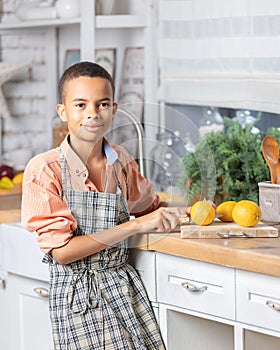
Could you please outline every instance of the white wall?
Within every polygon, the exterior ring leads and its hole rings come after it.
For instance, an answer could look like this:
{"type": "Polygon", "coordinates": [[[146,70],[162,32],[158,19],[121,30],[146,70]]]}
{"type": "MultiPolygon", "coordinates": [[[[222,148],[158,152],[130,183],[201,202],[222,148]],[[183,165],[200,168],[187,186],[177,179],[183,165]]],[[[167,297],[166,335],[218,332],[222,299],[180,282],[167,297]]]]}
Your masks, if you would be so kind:
{"type": "MultiPolygon", "coordinates": [[[[13,32],[1,35],[1,55],[0,60],[4,62],[16,63],[21,62],[31,62],[30,67],[22,69],[20,73],[15,76],[3,85],[3,91],[8,103],[12,118],[3,120],[2,147],[3,159],[13,162],[15,167],[21,167],[32,156],[49,148],[50,142],[50,126],[51,121],[47,112],[46,97],[48,86],[46,83],[46,78],[48,73],[46,59],[48,52],[46,45],[46,33],[33,29],[29,33],[21,32],[13,32]]],[[[2,3],[2,22],[8,23],[13,21],[14,13],[17,3],[15,0],[4,0],[2,3]]]]}

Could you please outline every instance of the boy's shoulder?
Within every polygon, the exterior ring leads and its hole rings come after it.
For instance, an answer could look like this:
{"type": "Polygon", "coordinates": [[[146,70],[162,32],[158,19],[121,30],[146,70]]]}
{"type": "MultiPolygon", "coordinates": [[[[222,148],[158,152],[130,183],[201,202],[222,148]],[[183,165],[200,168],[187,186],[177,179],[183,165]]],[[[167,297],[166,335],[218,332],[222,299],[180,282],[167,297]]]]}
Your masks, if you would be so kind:
{"type": "Polygon", "coordinates": [[[30,159],[27,165],[27,167],[37,168],[41,168],[52,163],[57,163],[59,160],[59,152],[57,148],[55,148],[44,152],[40,153],[36,155],[30,159]]]}
{"type": "Polygon", "coordinates": [[[114,144],[111,144],[111,147],[117,152],[119,159],[123,161],[126,160],[128,162],[134,160],[131,154],[122,146],[114,144]]]}

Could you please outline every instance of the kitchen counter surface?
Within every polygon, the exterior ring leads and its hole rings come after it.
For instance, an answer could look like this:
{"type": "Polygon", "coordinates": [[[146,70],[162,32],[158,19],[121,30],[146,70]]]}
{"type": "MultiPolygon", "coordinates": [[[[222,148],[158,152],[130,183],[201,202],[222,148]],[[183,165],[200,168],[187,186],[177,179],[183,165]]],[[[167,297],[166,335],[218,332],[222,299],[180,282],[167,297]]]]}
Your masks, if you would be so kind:
{"type": "Polygon", "coordinates": [[[280,277],[280,238],[237,238],[193,239],[182,239],[179,232],[174,232],[167,234],[152,233],[145,235],[139,235],[131,240],[131,246],[146,250],[151,250],[159,252],[183,257],[202,261],[231,267],[249,271],[271,275],[280,277]]]}
{"type": "Polygon", "coordinates": [[[11,223],[20,222],[21,220],[21,210],[19,209],[11,209],[9,210],[0,210],[0,224],[3,223],[11,223]]]}
{"type": "MultiPolygon", "coordinates": [[[[143,235],[139,234],[130,239],[130,247],[134,247],[144,250],[150,250],[197,260],[231,267],[280,277],[280,237],[276,238],[243,238],[183,239],[180,236],[180,232],[172,232],[168,234],[151,233],[143,235]]],[[[20,210],[16,209],[10,210],[0,210],[0,223],[5,223],[20,222],[20,210]]]]}

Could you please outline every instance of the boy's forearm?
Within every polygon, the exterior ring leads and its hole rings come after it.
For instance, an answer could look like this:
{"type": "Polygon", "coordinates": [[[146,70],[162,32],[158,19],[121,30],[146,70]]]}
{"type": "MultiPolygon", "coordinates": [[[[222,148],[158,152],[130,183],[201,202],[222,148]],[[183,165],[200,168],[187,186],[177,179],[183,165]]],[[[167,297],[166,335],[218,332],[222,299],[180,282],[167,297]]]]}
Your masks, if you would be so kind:
{"type": "Polygon", "coordinates": [[[139,225],[136,218],[136,220],[129,221],[117,226],[104,231],[93,233],[88,235],[74,236],[68,243],[61,247],[52,250],[52,254],[57,262],[64,265],[83,258],[96,253],[104,249],[114,245],[119,242],[139,232],[139,225]]]}

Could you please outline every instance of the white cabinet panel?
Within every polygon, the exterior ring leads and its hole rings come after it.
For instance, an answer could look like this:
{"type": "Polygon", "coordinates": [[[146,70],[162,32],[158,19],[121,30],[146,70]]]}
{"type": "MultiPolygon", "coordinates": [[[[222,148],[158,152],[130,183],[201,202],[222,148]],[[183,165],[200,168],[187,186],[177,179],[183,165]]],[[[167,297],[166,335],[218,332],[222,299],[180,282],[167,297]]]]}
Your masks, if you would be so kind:
{"type": "Polygon", "coordinates": [[[280,279],[276,277],[266,275],[262,275],[246,271],[238,270],[237,269],[236,274],[237,311],[237,320],[243,322],[253,325],[263,327],[274,330],[280,331],[280,279]]]}
{"type": "Polygon", "coordinates": [[[10,274],[9,277],[9,283],[10,311],[13,322],[13,336],[11,340],[11,348],[8,350],[49,350],[53,349],[50,320],[48,306],[49,308],[48,297],[48,283],[41,281],[10,274]],[[40,296],[40,291],[42,292],[40,296]],[[37,294],[35,291],[36,288],[37,294]]]}
{"type": "Polygon", "coordinates": [[[139,273],[147,291],[149,298],[151,302],[156,302],[156,265],[155,267],[156,254],[155,252],[147,251],[142,251],[135,249],[130,249],[130,263],[136,268],[139,273]]]}
{"type": "Polygon", "coordinates": [[[157,254],[157,281],[158,301],[164,303],[173,305],[201,312],[231,319],[235,319],[235,310],[234,269],[183,258],[162,254],[157,254]]]}
{"type": "Polygon", "coordinates": [[[0,348],[2,349],[9,350],[10,348],[10,342],[12,335],[12,330],[11,326],[12,326],[10,311],[9,293],[9,289],[8,274],[0,268],[0,348]]]}
{"type": "Polygon", "coordinates": [[[49,279],[48,264],[42,263],[43,254],[37,243],[37,234],[29,232],[19,225],[7,224],[1,224],[1,237],[0,237],[2,248],[2,263],[3,269],[9,272],[41,280],[48,281],[49,279]]]}
{"type": "Polygon", "coordinates": [[[178,308],[177,309],[171,306],[160,304],[160,319],[165,317],[165,322],[167,326],[165,330],[165,341],[168,350],[183,350],[187,349],[204,350],[234,350],[234,327],[230,325],[196,316],[185,313],[186,310],[178,308]]]}
{"type": "Polygon", "coordinates": [[[244,343],[245,343],[244,348],[246,350],[279,350],[280,348],[280,338],[279,338],[272,336],[253,331],[245,330],[244,343]]]}

